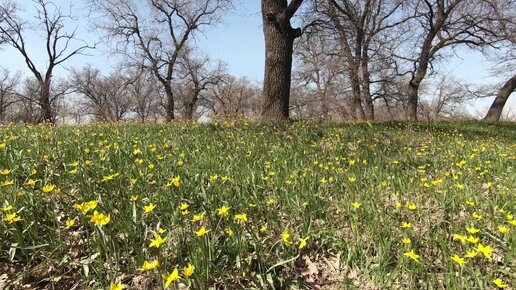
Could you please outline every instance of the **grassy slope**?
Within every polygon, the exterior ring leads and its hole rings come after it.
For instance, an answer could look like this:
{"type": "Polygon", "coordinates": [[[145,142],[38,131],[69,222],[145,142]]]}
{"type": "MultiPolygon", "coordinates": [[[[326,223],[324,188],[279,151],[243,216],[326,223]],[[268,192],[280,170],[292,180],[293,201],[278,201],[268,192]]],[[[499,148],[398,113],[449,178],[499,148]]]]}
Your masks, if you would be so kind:
{"type": "Polygon", "coordinates": [[[316,284],[340,288],[388,288],[419,289],[427,287],[452,289],[493,287],[495,277],[514,287],[515,247],[515,228],[509,215],[515,211],[516,124],[446,123],[321,124],[312,122],[300,122],[270,126],[243,122],[237,123],[154,125],[131,124],[49,128],[43,127],[24,128],[12,127],[0,129],[0,170],[8,169],[0,179],[0,202],[5,200],[0,225],[0,268],[8,274],[8,283],[15,285],[27,283],[41,287],[70,288],[73,284],[84,288],[107,287],[111,282],[120,281],[132,288],[156,288],[163,283],[161,276],[179,267],[182,283],[196,290],[225,285],[226,289],[271,287],[307,287],[316,284]],[[72,205],[98,199],[97,212],[111,214],[109,224],[95,227],[90,220],[93,209],[84,215],[72,205]],[[462,268],[450,258],[456,254],[461,257],[479,247],[478,243],[493,249],[493,253],[466,259],[462,268]],[[160,267],[149,271],[138,270],[144,263],[159,259],[160,267]],[[158,235],[167,240],[158,248],[151,248],[148,243],[158,235]],[[187,279],[181,270],[189,263],[195,266],[194,274],[187,279]],[[23,220],[11,223],[4,219],[14,212],[23,220]],[[230,207],[228,216],[218,215],[217,209],[224,205],[230,207]],[[202,238],[194,234],[202,226],[210,231],[202,238]],[[410,250],[419,255],[417,262],[404,255],[410,250]],[[43,185],[56,185],[48,194],[42,191],[43,185]],[[247,222],[235,219],[235,215],[246,213],[247,222]],[[157,207],[145,214],[144,207],[152,203],[157,207]],[[455,235],[472,236],[463,243],[455,235]],[[306,239],[308,245],[300,250],[300,239],[306,239]],[[473,235],[465,227],[480,229],[473,235]],[[74,225],[66,229],[67,220],[74,220],[74,225]],[[506,227],[510,232],[502,234],[499,227],[506,227]],[[201,221],[192,221],[195,215],[202,215],[201,221]],[[402,223],[410,223],[410,228],[401,228],[402,223]],[[179,176],[181,184],[170,182],[179,176]],[[160,235],[159,228],[167,230],[160,235]]]}

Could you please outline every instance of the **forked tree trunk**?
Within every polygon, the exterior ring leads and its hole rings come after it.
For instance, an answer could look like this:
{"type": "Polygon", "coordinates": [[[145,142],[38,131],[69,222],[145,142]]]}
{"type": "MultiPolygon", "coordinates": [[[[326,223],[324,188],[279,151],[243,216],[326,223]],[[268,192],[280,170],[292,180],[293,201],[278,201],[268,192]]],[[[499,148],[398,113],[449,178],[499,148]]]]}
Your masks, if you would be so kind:
{"type": "Polygon", "coordinates": [[[265,66],[263,92],[263,102],[261,116],[262,120],[268,121],[273,120],[285,120],[289,119],[289,106],[291,79],[292,63],[293,45],[294,39],[301,35],[301,30],[292,28],[290,22],[290,18],[287,14],[287,1],[271,0],[262,0],[262,8],[263,26],[265,41],[265,66]]]}
{"type": "Polygon", "coordinates": [[[483,120],[486,121],[499,121],[504,107],[509,97],[516,88],[516,75],[515,75],[507,81],[501,88],[492,104],[483,120]]]}

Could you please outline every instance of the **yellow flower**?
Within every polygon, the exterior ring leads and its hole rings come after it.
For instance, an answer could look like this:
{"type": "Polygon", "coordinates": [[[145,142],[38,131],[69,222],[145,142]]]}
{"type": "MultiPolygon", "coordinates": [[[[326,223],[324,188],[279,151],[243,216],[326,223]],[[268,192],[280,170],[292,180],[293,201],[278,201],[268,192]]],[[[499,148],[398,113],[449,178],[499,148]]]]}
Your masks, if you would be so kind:
{"type": "Polygon", "coordinates": [[[124,285],[123,286],[121,282],[116,283],[118,284],[112,283],[110,285],[110,290],[121,290],[125,288],[124,285]]]}
{"type": "Polygon", "coordinates": [[[159,264],[158,260],[154,260],[154,261],[150,263],[146,261],[144,263],[142,266],[143,267],[137,268],[142,271],[146,271],[151,270],[159,266],[159,264]]]}
{"type": "Polygon", "coordinates": [[[233,235],[234,237],[234,231],[230,228],[226,228],[225,231],[226,234],[232,237],[233,235]]]}
{"type": "Polygon", "coordinates": [[[179,188],[181,183],[181,179],[179,175],[171,179],[171,181],[172,185],[173,185],[177,188],[179,188]]]}
{"type": "Polygon", "coordinates": [[[193,267],[195,266],[189,263],[187,267],[184,267],[183,272],[186,278],[187,276],[187,278],[193,275],[195,267],[193,267]]]}
{"type": "Polygon", "coordinates": [[[13,208],[13,206],[9,204],[5,205],[2,209],[2,211],[6,212],[12,210],[13,208]]]}
{"type": "Polygon", "coordinates": [[[66,228],[68,229],[74,225],[75,223],[76,222],[72,219],[73,220],[67,220],[66,223],[66,228]]]}
{"type": "Polygon", "coordinates": [[[491,254],[493,251],[489,245],[485,246],[481,245],[483,244],[478,244],[476,251],[480,252],[481,253],[488,259],[492,259],[491,256],[491,254]]]}
{"type": "Polygon", "coordinates": [[[479,242],[479,238],[478,237],[476,238],[470,235],[467,240],[469,242],[475,244],[479,242]]]}
{"type": "Polygon", "coordinates": [[[163,275],[163,277],[166,281],[165,284],[165,288],[168,288],[172,282],[173,282],[179,279],[180,278],[179,273],[177,268],[173,268],[175,269],[167,276],[163,275]]]}
{"type": "Polygon", "coordinates": [[[184,202],[180,204],[179,207],[180,210],[183,211],[187,210],[189,206],[187,203],[184,202]]]}
{"type": "Polygon", "coordinates": [[[355,179],[357,178],[353,176],[349,176],[348,179],[349,182],[351,183],[355,183],[357,179],[355,179]]]}
{"type": "Polygon", "coordinates": [[[217,180],[218,179],[218,175],[210,175],[209,177],[209,181],[213,182],[217,180]]]}
{"type": "Polygon", "coordinates": [[[501,234],[506,234],[510,231],[509,230],[506,226],[500,226],[499,225],[498,230],[501,234]]]}
{"type": "Polygon", "coordinates": [[[407,200],[406,205],[407,209],[412,210],[416,210],[417,208],[418,207],[414,204],[408,201],[407,200]]]}
{"type": "Polygon", "coordinates": [[[198,237],[202,237],[203,236],[210,231],[208,230],[206,230],[205,226],[203,226],[196,232],[195,233],[198,237]]]}
{"type": "Polygon", "coordinates": [[[267,226],[266,225],[262,225],[260,229],[261,234],[262,233],[266,233],[267,231],[267,226]]]}
{"type": "Polygon", "coordinates": [[[101,226],[106,225],[110,220],[110,214],[106,215],[102,213],[98,213],[97,211],[94,211],[93,216],[92,216],[90,221],[96,225],[101,226]]]}
{"type": "Polygon", "coordinates": [[[25,185],[32,186],[34,186],[36,182],[35,180],[29,178],[25,183],[25,185]]]}
{"type": "Polygon", "coordinates": [[[88,213],[87,212],[96,208],[98,204],[98,200],[91,200],[93,201],[84,202],[80,204],[74,204],[73,206],[74,208],[79,210],[84,214],[88,213]]]}
{"type": "Polygon", "coordinates": [[[3,220],[10,224],[23,220],[16,214],[18,213],[13,213],[11,214],[7,214],[4,218],[3,220]]]}
{"type": "Polygon", "coordinates": [[[471,251],[466,251],[466,253],[465,257],[468,258],[474,258],[478,255],[478,251],[477,253],[474,249],[471,251]]]}
{"type": "Polygon", "coordinates": [[[236,214],[234,218],[236,219],[234,220],[239,220],[244,222],[244,223],[248,222],[247,215],[244,213],[240,214],[236,214]]]}
{"type": "Polygon", "coordinates": [[[403,254],[403,256],[405,256],[410,258],[417,262],[419,262],[418,260],[420,256],[416,254],[415,253],[413,249],[410,250],[410,251],[403,254]]]}
{"type": "Polygon", "coordinates": [[[461,243],[465,244],[467,240],[467,237],[462,235],[456,234],[454,234],[453,239],[456,240],[460,240],[461,242],[461,243]]]}
{"type": "Polygon", "coordinates": [[[222,217],[224,217],[228,216],[229,212],[229,210],[230,208],[225,206],[224,204],[223,206],[218,209],[217,210],[217,214],[222,217]]]}
{"type": "Polygon", "coordinates": [[[481,219],[482,219],[482,215],[479,214],[475,212],[471,214],[472,217],[478,220],[481,219]]]}
{"type": "Polygon", "coordinates": [[[476,229],[476,228],[472,226],[473,227],[466,228],[466,229],[469,233],[474,234],[479,232],[479,229],[476,229]]]}
{"type": "Polygon", "coordinates": [[[491,281],[494,284],[499,288],[507,288],[508,286],[507,284],[503,284],[502,280],[500,279],[502,278],[498,278],[491,281]]]}
{"type": "Polygon", "coordinates": [[[162,234],[166,232],[166,229],[164,229],[160,227],[159,226],[158,231],[161,235],[162,234]]]}
{"type": "Polygon", "coordinates": [[[7,169],[4,169],[0,171],[0,174],[5,176],[9,174],[10,174],[11,170],[7,169]]]}
{"type": "Polygon", "coordinates": [[[144,211],[144,213],[149,213],[153,211],[155,207],[156,206],[151,203],[143,207],[144,211]]]}
{"type": "Polygon", "coordinates": [[[300,250],[306,247],[307,243],[307,240],[310,238],[308,237],[304,238],[305,239],[301,238],[298,239],[300,243],[298,247],[299,250],[300,248],[300,250]]]}
{"type": "Polygon", "coordinates": [[[294,242],[292,242],[290,234],[286,231],[284,231],[281,235],[283,241],[286,245],[290,245],[294,242]]]}
{"type": "Polygon", "coordinates": [[[200,221],[204,218],[205,214],[206,213],[201,213],[203,214],[193,215],[192,222],[195,222],[200,221]]]}
{"type": "Polygon", "coordinates": [[[151,243],[150,243],[149,247],[154,247],[159,248],[167,239],[165,236],[164,240],[160,235],[156,235],[154,239],[151,239],[151,243]]]}
{"type": "Polygon", "coordinates": [[[406,237],[402,239],[402,242],[405,244],[410,244],[411,243],[411,239],[410,238],[406,238],[406,237]]]}
{"type": "Polygon", "coordinates": [[[401,227],[404,228],[411,228],[412,227],[411,223],[403,222],[401,227]]]}
{"type": "Polygon", "coordinates": [[[55,188],[55,186],[51,184],[45,184],[47,185],[43,186],[41,190],[45,193],[48,193],[54,190],[55,188]]]}
{"type": "Polygon", "coordinates": [[[472,199],[468,199],[466,202],[466,204],[470,206],[474,206],[475,204],[473,200],[472,199]]]}
{"type": "Polygon", "coordinates": [[[465,262],[465,260],[457,255],[456,253],[452,258],[453,261],[457,263],[461,268],[465,262]]]}
{"type": "Polygon", "coordinates": [[[0,182],[0,186],[4,187],[5,186],[13,185],[14,184],[14,180],[9,180],[5,181],[1,183],[0,182]]]}
{"type": "Polygon", "coordinates": [[[509,223],[510,224],[514,226],[516,226],[516,220],[510,220],[509,223]]]}
{"type": "Polygon", "coordinates": [[[130,201],[134,201],[133,202],[138,200],[138,195],[131,195],[130,200],[130,201]]]}
{"type": "Polygon", "coordinates": [[[361,203],[356,201],[351,204],[355,209],[358,209],[361,205],[361,203]]]}

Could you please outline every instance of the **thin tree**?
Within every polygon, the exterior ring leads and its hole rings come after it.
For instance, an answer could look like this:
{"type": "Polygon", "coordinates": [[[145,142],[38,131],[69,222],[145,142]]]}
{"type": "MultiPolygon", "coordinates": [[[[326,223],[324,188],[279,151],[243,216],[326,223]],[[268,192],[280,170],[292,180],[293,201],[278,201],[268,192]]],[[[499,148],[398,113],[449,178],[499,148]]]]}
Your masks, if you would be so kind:
{"type": "Polygon", "coordinates": [[[490,2],[486,0],[451,0],[447,1],[437,0],[411,0],[410,4],[416,21],[412,24],[415,43],[404,46],[410,52],[403,56],[403,59],[410,60],[412,68],[406,90],[407,97],[406,106],[407,117],[411,120],[417,120],[419,89],[422,82],[431,68],[432,63],[443,49],[456,47],[462,45],[474,48],[493,44],[497,42],[497,31],[493,29],[491,23],[498,20],[491,16],[495,13],[490,2]],[[415,55],[411,55],[414,50],[416,46],[415,55]]]}
{"type": "Polygon", "coordinates": [[[38,69],[34,61],[35,57],[29,53],[27,46],[26,35],[28,29],[30,29],[30,23],[24,21],[17,16],[20,10],[12,1],[5,1],[0,4],[0,13],[1,17],[0,28],[0,39],[12,47],[22,55],[27,66],[37,80],[39,88],[37,104],[41,111],[41,115],[37,122],[55,122],[56,112],[54,106],[57,100],[56,98],[52,98],[51,91],[54,70],[57,66],[61,65],[73,57],[82,54],[88,49],[94,48],[76,37],[77,28],[70,30],[65,29],[65,23],[76,20],[71,14],[65,12],[58,6],[54,2],[42,0],[32,0],[36,11],[34,27],[39,27],[43,35],[44,40],[42,46],[46,52],[46,68],[42,69],[38,69]]]}
{"type": "Polygon", "coordinates": [[[6,113],[8,109],[18,101],[18,94],[17,90],[20,83],[20,73],[11,75],[7,69],[2,69],[0,72],[0,123],[4,123],[6,120],[6,113]]]}
{"type": "Polygon", "coordinates": [[[167,122],[175,119],[175,105],[174,80],[180,55],[196,32],[203,28],[220,22],[222,13],[230,7],[231,0],[147,0],[143,1],[125,0],[90,0],[95,10],[99,12],[105,20],[98,24],[99,28],[106,32],[110,39],[116,40],[119,45],[114,48],[115,52],[121,53],[139,63],[143,58],[145,67],[152,72],[161,85],[166,97],[164,104],[167,122]]]}

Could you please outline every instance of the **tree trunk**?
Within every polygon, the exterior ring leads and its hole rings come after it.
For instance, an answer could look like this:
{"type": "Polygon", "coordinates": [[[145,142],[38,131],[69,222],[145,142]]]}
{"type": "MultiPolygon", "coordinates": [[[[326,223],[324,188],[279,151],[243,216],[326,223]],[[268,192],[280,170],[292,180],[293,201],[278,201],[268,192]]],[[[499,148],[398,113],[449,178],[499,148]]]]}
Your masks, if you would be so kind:
{"type": "Polygon", "coordinates": [[[415,84],[412,82],[408,84],[407,93],[407,97],[406,112],[408,120],[415,121],[417,121],[418,95],[418,92],[419,84],[415,84]]]}
{"type": "Polygon", "coordinates": [[[361,66],[362,72],[362,95],[365,102],[366,114],[366,119],[370,121],[374,121],[374,105],[373,100],[371,94],[370,88],[371,80],[370,82],[369,62],[369,58],[367,52],[368,43],[366,43],[367,47],[366,45],[362,54],[362,62],[361,66]]]}
{"type": "Polygon", "coordinates": [[[263,103],[261,115],[262,120],[285,120],[289,119],[289,106],[291,79],[293,44],[295,38],[301,36],[301,30],[291,28],[290,19],[286,14],[286,1],[270,0],[262,0],[262,10],[263,26],[265,41],[265,66],[263,92],[263,103]]]}
{"type": "Polygon", "coordinates": [[[174,110],[175,110],[174,98],[174,94],[170,86],[171,85],[166,85],[165,87],[165,91],[167,100],[165,111],[166,109],[166,122],[170,122],[174,120],[175,118],[174,110]]]}
{"type": "Polygon", "coordinates": [[[515,75],[507,81],[501,88],[492,104],[483,120],[486,121],[499,121],[504,107],[509,97],[516,88],[516,75],[515,75]]]}
{"type": "Polygon", "coordinates": [[[50,97],[50,80],[40,83],[40,89],[39,102],[41,109],[41,122],[45,122],[54,123],[55,121],[51,106],[50,97]]]}

